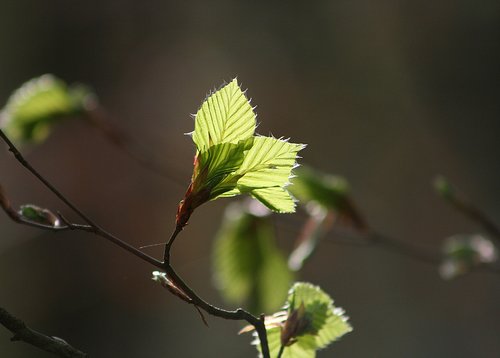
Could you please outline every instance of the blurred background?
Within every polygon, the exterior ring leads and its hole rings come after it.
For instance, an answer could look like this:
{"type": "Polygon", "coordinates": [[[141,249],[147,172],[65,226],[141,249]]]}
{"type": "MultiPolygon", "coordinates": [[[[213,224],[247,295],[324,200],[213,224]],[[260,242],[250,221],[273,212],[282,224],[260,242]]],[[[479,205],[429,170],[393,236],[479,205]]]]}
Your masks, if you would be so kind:
{"type": "MultiPolygon", "coordinates": [[[[11,92],[32,77],[50,72],[69,82],[90,83],[117,125],[154,154],[185,186],[146,170],[107,142],[96,130],[80,121],[64,122],[43,145],[23,148],[33,165],[102,226],[136,246],[165,242],[172,229],[177,203],[182,198],[191,173],[194,147],[186,133],[194,129],[189,113],[195,113],[208,91],[237,76],[257,107],[260,134],[291,137],[294,142],[309,143],[301,161],[326,172],[343,175],[349,180],[355,202],[371,226],[386,234],[439,252],[443,238],[458,233],[474,233],[480,229],[437,197],[430,184],[435,174],[444,174],[499,224],[500,220],[500,100],[500,3],[496,1],[321,1],[311,2],[227,1],[63,1],[3,0],[0,7],[0,101],[5,104],[11,92]]],[[[85,233],[51,233],[17,225],[2,214],[0,218],[0,304],[39,331],[61,337],[94,357],[256,357],[250,336],[236,336],[242,324],[208,317],[210,328],[205,327],[192,307],[185,304],[150,280],[152,268],[101,239],[85,233]]],[[[450,282],[441,280],[435,267],[376,248],[328,245],[328,239],[298,277],[322,286],[349,315],[355,330],[317,355],[323,357],[499,357],[500,282],[498,275],[475,273],[450,282]]],[[[201,296],[214,303],[227,307],[212,285],[210,249],[229,198],[201,206],[179,239],[173,253],[174,266],[201,296]]],[[[74,216],[3,150],[0,154],[0,180],[14,204],[33,203],[74,216]]],[[[47,357],[51,356],[23,343],[10,343],[10,333],[0,326],[0,357],[47,357]]],[[[303,218],[299,213],[278,227],[281,247],[288,248],[297,235],[303,218]]],[[[162,247],[152,247],[146,252],[161,257],[162,247]]]]}

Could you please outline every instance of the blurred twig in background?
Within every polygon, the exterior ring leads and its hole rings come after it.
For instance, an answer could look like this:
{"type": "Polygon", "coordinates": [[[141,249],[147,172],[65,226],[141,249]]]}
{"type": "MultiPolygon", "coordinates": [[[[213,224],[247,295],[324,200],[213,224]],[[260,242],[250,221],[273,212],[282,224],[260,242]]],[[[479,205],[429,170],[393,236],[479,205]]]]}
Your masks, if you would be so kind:
{"type": "Polygon", "coordinates": [[[43,350],[54,354],[60,357],[71,358],[83,358],[88,355],[73,347],[64,340],[60,338],[43,334],[34,330],[29,327],[22,321],[18,318],[14,316],[2,307],[0,307],[0,323],[14,334],[10,341],[22,341],[43,350]]]}

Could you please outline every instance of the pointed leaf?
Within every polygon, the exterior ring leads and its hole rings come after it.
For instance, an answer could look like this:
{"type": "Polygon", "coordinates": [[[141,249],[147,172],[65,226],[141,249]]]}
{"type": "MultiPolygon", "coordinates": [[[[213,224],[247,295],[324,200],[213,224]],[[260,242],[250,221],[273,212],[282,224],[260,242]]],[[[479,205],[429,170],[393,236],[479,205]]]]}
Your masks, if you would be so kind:
{"type": "Polygon", "coordinates": [[[236,79],[209,96],[204,102],[198,111],[195,118],[195,129],[192,136],[195,143],[199,151],[202,152],[214,145],[222,143],[235,143],[248,138],[254,134],[256,123],[256,118],[249,101],[239,86],[236,79]]]}
{"type": "Polygon", "coordinates": [[[302,144],[296,144],[280,139],[269,137],[255,137],[253,147],[246,153],[245,158],[241,166],[235,174],[241,176],[237,183],[237,185],[241,192],[249,192],[250,194],[272,210],[279,212],[295,212],[295,203],[289,193],[284,187],[288,184],[292,169],[296,166],[297,153],[306,146],[302,144]]]}
{"type": "Polygon", "coordinates": [[[243,162],[237,173],[243,176],[238,182],[238,185],[242,187],[263,188],[274,186],[284,186],[288,184],[292,169],[296,166],[297,153],[306,146],[302,144],[289,143],[285,140],[268,137],[262,137],[260,136],[255,138],[253,147],[247,153],[243,162]]]}
{"type": "MultiPolygon", "coordinates": [[[[343,310],[334,306],[333,301],[329,295],[316,286],[306,283],[295,283],[290,292],[285,307],[289,314],[303,305],[305,309],[305,313],[302,319],[307,320],[298,334],[290,344],[284,348],[282,358],[311,358],[316,356],[316,350],[324,348],[329,344],[352,330],[352,328],[348,322],[343,310]]],[[[282,327],[272,327],[267,330],[268,334],[268,340],[271,358],[277,356],[282,344],[282,327]]],[[[259,347],[258,342],[258,338],[254,343],[259,347]]]]}
{"type": "Polygon", "coordinates": [[[207,150],[198,154],[199,162],[199,167],[203,172],[198,173],[196,180],[203,181],[203,185],[211,189],[211,194],[210,199],[215,199],[219,194],[224,193],[235,188],[238,177],[230,174],[233,174],[241,165],[244,159],[244,155],[248,148],[252,146],[253,138],[240,141],[236,144],[232,143],[221,143],[212,146],[207,150]]]}
{"type": "Polygon", "coordinates": [[[269,187],[271,188],[255,189],[250,192],[251,196],[255,198],[271,210],[276,212],[283,213],[290,213],[295,212],[295,200],[291,197],[289,193],[286,189],[279,187],[269,187]]]}
{"type": "Polygon", "coordinates": [[[279,212],[295,212],[294,200],[285,188],[289,183],[292,169],[296,166],[297,153],[305,146],[301,144],[293,144],[285,140],[268,137],[254,136],[255,124],[255,115],[249,102],[235,80],[208,97],[202,105],[195,118],[195,129],[192,136],[197,147],[192,178],[184,196],[179,204],[176,217],[176,225],[181,228],[185,226],[196,208],[210,200],[242,194],[249,194],[263,203],[272,210],[279,212]]]}

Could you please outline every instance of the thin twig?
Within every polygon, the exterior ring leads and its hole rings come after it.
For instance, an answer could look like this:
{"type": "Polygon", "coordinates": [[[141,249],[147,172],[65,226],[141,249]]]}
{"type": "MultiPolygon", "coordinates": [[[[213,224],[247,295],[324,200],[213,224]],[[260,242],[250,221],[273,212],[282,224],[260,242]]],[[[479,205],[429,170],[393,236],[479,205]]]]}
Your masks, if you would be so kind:
{"type": "Polygon", "coordinates": [[[281,345],[280,348],[279,352],[278,353],[277,358],[281,358],[285,348],[285,345],[281,345]]]}
{"type": "Polygon", "coordinates": [[[183,280],[176,272],[169,262],[164,262],[164,269],[169,279],[173,281],[175,285],[185,293],[192,301],[191,303],[207,312],[208,314],[229,320],[245,320],[250,324],[254,326],[258,334],[261,346],[262,352],[264,358],[269,358],[269,350],[267,340],[267,335],[264,322],[265,319],[263,314],[259,319],[241,308],[233,311],[222,309],[210,304],[197,295],[183,280]]]}
{"type": "Polygon", "coordinates": [[[170,258],[170,251],[173,244],[175,240],[178,235],[183,229],[183,227],[178,225],[176,225],[174,230],[169,240],[166,244],[165,246],[164,257],[164,262],[167,263],[169,262],[170,258]]]}
{"type": "Polygon", "coordinates": [[[431,264],[436,265],[440,264],[441,260],[441,255],[436,253],[431,252],[420,248],[410,244],[390,237],[373,231],[366,236],[375,243],[381,245],[385,247],[389,250],[399,253],[401,255],[412,258],[419,261],[431,264]]]}
{"type": "Polygon", "coordinates": [[[489,233],[493,239],[500,243],[500,227],[492,220],[481,210],[471,203],[460,197],[455,194],[446,197],[447,201],[457,210],[470,219],[478,223],[483,227],[485,231],[489,233]]]}
{"type": "MultiPolygon", "coordinates": [[[[266,331],[264,322],[265,320],[264,315],[257,317],[242,309],[231,311],[225,310],[214,306],[205,301],[196,294],[183,280],[175,271],[171,264],[169,255],[171,247],[175,239],[182,229],[182,227],[177,226],[166,246],[165,255],[165,261],[162,262],[146,254],[104,230],[94,222],[63,195],[37,171],[31,166],[4,133],[0,129],[0,136],[7,144],[9,148],[17,160],[62,201],[87,223],[83,225],[70,222],[59,213],[59,217],[64,224],[63,228],[66,230],[77,230],[89,232],[102,237],[158,268],[165,270],[166,274],[172,282],[190,298],[190,303],[202,309],[211,315],[230,320],[244,320],[254,326],[259,336],[263,358],[270,358],[266,331]]],[[[48,227],[36,226],[42,229],[55,229],[52,227],[48,227]]],[[[26,224],[26,222],[15,220],[22,224],[26,224]]]]}
{"type": "MultiPolygon", "coordinates": [[[[331,244],[362,247],[370,247],[382,249],[413,259],[417,261],[435,266],[439,266],[442,261],[442,256],[440,253],[428,250],[389,236],[373,231],[367,233],[362,235],[348,235],[345,237],[341,237],[341,240],[337,239],[339,232],[333,231],[329,233],[337,236],[333,239],[325,241],[331,244]]],[[[500,268],[486,264],[482,264],[471,269],[470,273],[481,273],[500,274],[500,268]]]]}
{"type": "Polygon", "coordinates": [[[22,341],[43,350],[54,354],[60,357],[73,358],[83,358],[88,355],[73,347],[61,338],[48,336],[30,328],[22,321],[11,314],[6,310],[0,306],[0,323],[15,335],[11,339],[11,341],[22,341]]]}
{"type": "MultiPolygon", "coordinates": [[[[93,233],[110,241],[128,251],[136,256],[153,265],[160,268],[162,267],[162,262],[148,255],[127,243],[107,232],[95,223],[69,200],[36,170],[31,166],[1,129],[0,131],[0,137],[5,141],[9,148],[9,149],[21,165],[22,165],[30,172],[63,202],[79,216],[88,225],[79,225],[75,224],[64,229],[68,229],[72,230],[77,229],[93,233]]],[[[54,227],[50,227],[53,231],[54,227]]]]}

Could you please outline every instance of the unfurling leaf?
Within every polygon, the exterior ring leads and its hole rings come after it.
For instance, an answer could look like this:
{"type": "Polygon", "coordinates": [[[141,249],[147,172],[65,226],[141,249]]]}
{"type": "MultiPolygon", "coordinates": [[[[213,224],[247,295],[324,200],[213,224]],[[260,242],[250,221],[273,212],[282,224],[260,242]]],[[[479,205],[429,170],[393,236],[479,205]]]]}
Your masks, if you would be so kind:
{"type": "Polygon", "coordinates": [[[222,227],[217,235],[214,247],[214,276],[216,284],[224,298],[231,303],[248,307],[253,313],[271,312],[280,307],[285,299],[293,277],[287,267],[284,257],[276,246],[274,229],[269,216],[269,210],[256,202],[247,201],[232,203],[226,210],[222,227]]]}
{"type": "Polygon", "coordinates": [[[281,333],[280,338],[282,346],[289,346],[296,342],[298,337],[310,332],[313,333],[310,328],[311,324],[311,320],[306,314],[305,306],[303,302],[301,302],[299,308],[294,309],[290,310],[288,316],[281,329],[281,333]]]}
{"type": "MultiPolygon", "coordinates": [[[[281,357],[286,358],[298,357],[303,358],[312,358],[316,356],[316,351],[325,347],[353,329],[348,322],[343,310],[334,306],[331,297],[316,286],[306,283],[295,283],[289,293],[288,298],[282,311],[266,319],[266,326],[269,348],[271,357],[277,357],[279,352],[283,350],[281,357]]],[[[259,336],[255,335],[256,339],[253,343],[259,348],[259,336]]]]}
{"type": "Polygon", "coordinates": [[[497,251],[494,245],[490,240],[479,234],[473,235],[456,235],[446,239],[443,248],[444,254],[444,258],[439,268],[440,275],[445,279],[451,279],[464,274],[483,264],[490,264],[496,261],[498,257],[497,251]]]}
{"type": "Polygon", "coordinates": [[[33,79],[24,84],[12,94],[0,115],[0,127],[11,140],[18,142],[41,142],[47,137],[53,124],[62,119],[77,115],[88,109],[96,101],[94,96],[85,86],[75,85],[69,87],[61,80],[51,75],[47,74],[33,79]]]}
{"type": "Polygon", "coordinates": [[[59,226],[60,222],[59,218],[49,210],[44,208],[41,208],[35,205],[29,204],[25,205],[22,205],[18,213],[20,216],[30,221],[41,224],[55,227],[59,226]]]}
{"type": "Polygon", "coordinates": [[[185,226],[195,208],[208,201],[223,197],[229,197],[242,194],[248,194],[261,202],[274,212],[295,212],[294,200],[286,188],[293,169],[296,165],[297,154],[306,145],[290,143],[286,140],[270,137],[254,136],[256,123],[255,112],[235,79],[205,99],[195,118],[195,129],[191,136],[197,148],[192,178],[183,200],[179,204],[176,220],[178,228],[185,226]]]}

